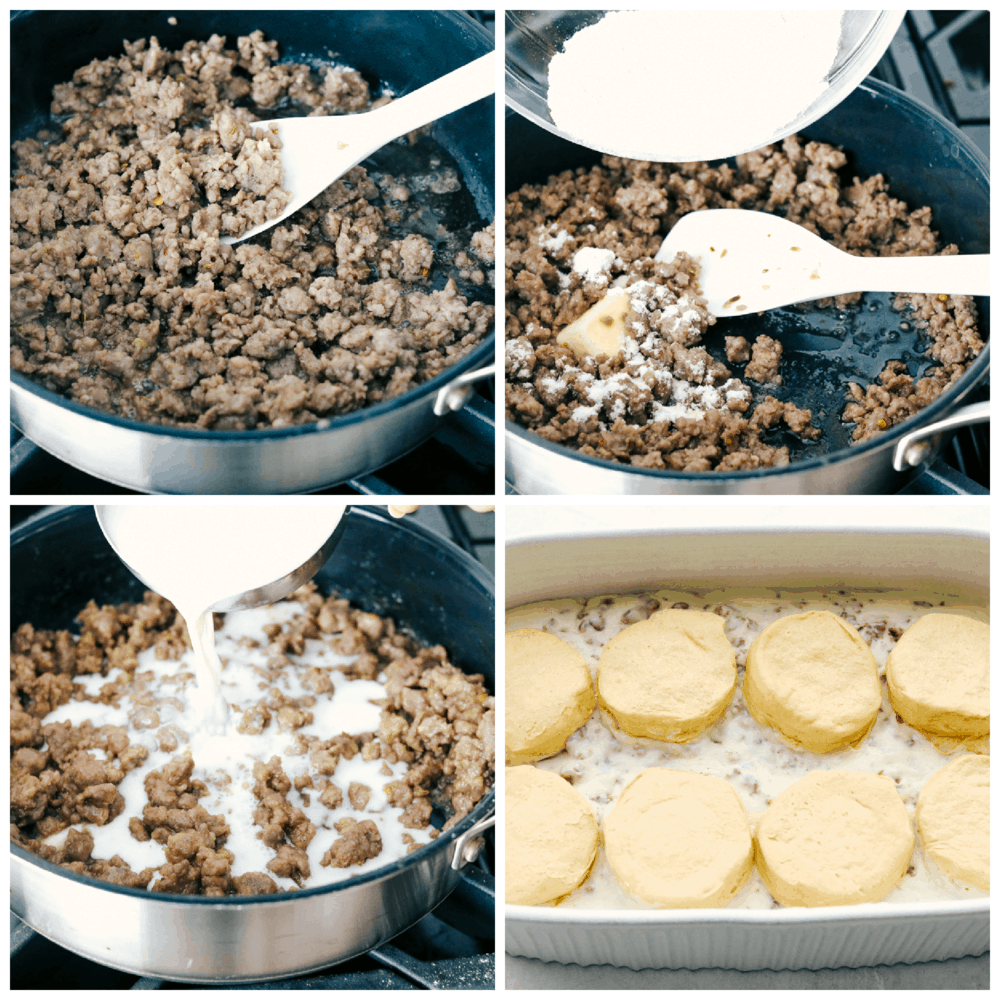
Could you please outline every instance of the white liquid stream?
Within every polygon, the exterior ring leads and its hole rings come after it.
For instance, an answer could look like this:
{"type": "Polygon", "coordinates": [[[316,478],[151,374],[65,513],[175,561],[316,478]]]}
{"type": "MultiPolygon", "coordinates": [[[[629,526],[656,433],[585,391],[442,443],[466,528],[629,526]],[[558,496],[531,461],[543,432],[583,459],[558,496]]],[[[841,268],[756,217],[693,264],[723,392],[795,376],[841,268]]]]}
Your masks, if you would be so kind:
{"type": "Polygon", "coordinates": [[[194,653],[197,690],[190,692],[194,710],[209,735],[222,736],[232,727],[231,712],[220,688],[221,664],[216,650],[212,608],[220,602],[280,579],[309,560],[334,532],[347,506],[341,505],[287,507],[247,505],[175,505],[139,504],[103,506],[104,532],[120,557],[157,593],[174,604],[186,625],[194,653]]]}

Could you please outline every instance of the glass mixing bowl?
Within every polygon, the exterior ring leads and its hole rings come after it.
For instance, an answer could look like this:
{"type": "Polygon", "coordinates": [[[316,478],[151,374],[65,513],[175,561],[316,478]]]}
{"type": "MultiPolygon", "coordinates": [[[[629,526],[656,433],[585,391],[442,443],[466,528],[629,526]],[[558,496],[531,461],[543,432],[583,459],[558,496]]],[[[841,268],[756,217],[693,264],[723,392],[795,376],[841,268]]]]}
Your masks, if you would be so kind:
{"type": "MultiPolygon", "coordinates": [[[[828,76],[826,89],[793,120],[773,134],[760,136],[760,140],[739,148],[730,148],[723,135],[712,148],[698,149],[695,156],[690,149],[678,150],[679,156],[661,148],[644,151],[644,158],[660,161],[680,161],[721,159],[777,142],[811,124],[836,106],[861,83],[882,56],[905,15],[905,10],[891,11],[845,11],[841,32],[838,56],[828,76]]],[[[607,10],[572,11],[548,10],[544,11],[507,11],[505,24],[506,76],[506,102],[520,114],[549,131],[575,142],[581,141],[559,130],[553,122],[548,105],[548,66],[553,56],[573,34],[601,19],[607,10]]],[[[594,145],[601,152],[622,155],[622,151],[594,145]]]]}

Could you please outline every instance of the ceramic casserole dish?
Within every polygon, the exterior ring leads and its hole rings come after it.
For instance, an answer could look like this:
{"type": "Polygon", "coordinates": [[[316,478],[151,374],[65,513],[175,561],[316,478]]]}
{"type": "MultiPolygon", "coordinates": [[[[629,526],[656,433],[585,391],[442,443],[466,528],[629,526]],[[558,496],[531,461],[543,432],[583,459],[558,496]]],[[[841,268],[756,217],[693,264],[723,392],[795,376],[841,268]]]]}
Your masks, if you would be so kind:
{"type": "MultiPolygon", "coordinates": [[[[542,599],[626,592],[656,585],[688,590],[744,586],[790,589],[838,588],[894,591],[924,588],[989,608],[989,538],[985,529],[958,527],[962,519],[936,518],[932,507],[912,518],[887,512],[878,518],[862,509],[830,508],[784,519],[767,515],[771,508],[745,508],[726,525],[707,525],[705,509],[692,514],[706,526],[685,527],[681,508],[615,508],[616,529],[602,513],[611,508],[587,507],[562,520],[559,529],[537,520],[530,535],[518,534],[516,524],[508,524],[506,558],[506,606],[510,608],[542,599]],[[634,526],[652,517],[661,528],[634,526]]],[[[924,903],[869,904],[811,908],[671,910],[595,910],[506,905],[506,950],[514,955],[566,963],[642,968],[813,969],[921,962],[981,954],[989,948],[989,899],[924,903]]]]}

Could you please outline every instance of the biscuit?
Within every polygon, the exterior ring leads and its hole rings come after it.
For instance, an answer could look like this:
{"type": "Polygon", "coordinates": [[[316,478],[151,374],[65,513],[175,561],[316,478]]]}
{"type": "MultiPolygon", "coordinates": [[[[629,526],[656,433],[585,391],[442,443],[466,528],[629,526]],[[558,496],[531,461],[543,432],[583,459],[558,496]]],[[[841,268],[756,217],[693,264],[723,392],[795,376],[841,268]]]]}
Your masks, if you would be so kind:
{"type": "Polygon", "coordinates": [[[990,887],[989,868],[989,842],[990,768],[989,758],[978,754],[966,754],[955,758],[933,775],[921,789],[916,808],[916,822],[925,853],[951,878],[988,892],[990,887]]]}
{"type": "Polygon", "coordinates": [[[922,732],[936,736],[974,739],[987,736],[990,730],[989,681],[989,625],[961,615],[935,613],[925,615],[905,630],[886,661],[886,678],[891,705],[902,719],[922,732]]]}
{"type": "Polygon", "coordinates": [[[760,819],[754,839],[757,869],[771,894],[781,905],[809,907],[877,902],[896,886],[908,868],[915,840],[907,811],[892,779],[869,773],[830,770],[811,772],[776,797],[760,819]]]}
{"type": "Polygon", "coordinates": [[[629,626],[609,641],[600,655],[597,680],[598,702],[604,719],[632,737],[647,737],[662,741],[683,743],[691,741],[716,721],[730,703],[736,684],[735,652],[726,637],[722,617],[703,611],[668,609],[655,612],[646,620],[629,626]]]}
{"type": "Polygon", "coordinates": [[[526,765],[505,770],[505,898],[508,903],[536,905],[552,902],[571,892],[585,880],[595,862],[598,845],[598,826],[592,805],[565,780],[555,773],[526,765]]]}
{"type": "Polygon", "coordinates": [[[820,754],[858,745],[873,727],[881,704],[881,690],[875,658],[857,631],[831,611],[810,611],[780,618],[764,629],[752,644],[747,655],[743,692],[748,711],[759,724],[775,728],[787,744],[820,754]]]}
{"type": "Polygon", "coordinates": [[[531,763],[560,752],[571,735],[587,721],[595,706],[592,678],[584,657],[564,641],[548,633],[534,629],[519,629],[506,634],[505,728],[506,762],[511,765],[531,763]]]}
{"type": "Polygon", "coordinates": [[[637,775],[625,788],[605,822],[603,833],[607,858],[621,887],[628,893],[661,907],[724,907],[746,883],[752,870],[753,848],[748,813],[737,791],[723,779],[673,769],[650,768],[637,775]]]}

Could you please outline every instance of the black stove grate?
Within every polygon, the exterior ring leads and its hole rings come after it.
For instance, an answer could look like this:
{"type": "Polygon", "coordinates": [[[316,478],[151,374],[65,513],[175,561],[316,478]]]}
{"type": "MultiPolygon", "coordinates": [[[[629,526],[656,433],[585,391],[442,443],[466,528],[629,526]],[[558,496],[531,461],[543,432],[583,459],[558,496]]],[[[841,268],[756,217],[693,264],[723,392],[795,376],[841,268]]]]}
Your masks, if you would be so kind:
{"type": "Polygon", "coordinates": [[[888,50],[872,74],[937,110],[961,129],[989,156],[990,103],[989,98],[989,48],[990,14],[988,10],[974,11],[909,11],[888,50]]]}

